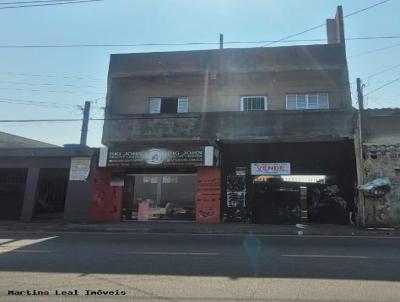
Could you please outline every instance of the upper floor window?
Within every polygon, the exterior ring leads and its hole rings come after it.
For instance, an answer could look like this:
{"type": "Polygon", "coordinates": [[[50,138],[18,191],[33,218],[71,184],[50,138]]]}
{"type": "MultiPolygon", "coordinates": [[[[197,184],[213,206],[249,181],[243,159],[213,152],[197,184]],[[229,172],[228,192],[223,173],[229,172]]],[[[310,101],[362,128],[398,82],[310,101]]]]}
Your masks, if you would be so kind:
{"type": "Polygon", "coordinates": [[[292,110],[315,109],[329,109],[329,101],[327,93],[312,93],[308,94],[292,94],[286,95],[286,110],[292,110]]]}
{"type": "Polygon", "coordinates": [[[186,97],[151,97],[149,100],[149,113],[183,113],[188,112],[188,98],[186,97]]]}
{"type": "Polygon", "coordinates": [[[265,96],[242,96],[241,99],[240,106],[240,110],[243,111],[262,111],[267,110],[267,97],[265,96]]]}

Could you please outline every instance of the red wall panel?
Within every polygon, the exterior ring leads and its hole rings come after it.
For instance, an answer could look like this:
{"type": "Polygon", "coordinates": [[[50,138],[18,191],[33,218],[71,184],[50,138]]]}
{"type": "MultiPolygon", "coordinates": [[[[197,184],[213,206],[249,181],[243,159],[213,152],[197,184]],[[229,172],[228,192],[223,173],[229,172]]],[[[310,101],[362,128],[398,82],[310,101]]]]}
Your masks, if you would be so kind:
{"type": "Polygon", "coordinates": [[[202,167],[198,169],[197,183],[196,204],[196,222],[201,223],[220,223],[221,199],[221,172],[219,168],[209,167],[202,167]]]}
{"type": "Polygon", "coordinates": [[[121,217],[122,205],[123,191],[123,187],[115,187],[110,186],[111,172],[106,168],[97,168],[95,172],[94,187],[94,191],[91,210],[91,223],[108,222],[116,222],[120,221],[121,217]]]}

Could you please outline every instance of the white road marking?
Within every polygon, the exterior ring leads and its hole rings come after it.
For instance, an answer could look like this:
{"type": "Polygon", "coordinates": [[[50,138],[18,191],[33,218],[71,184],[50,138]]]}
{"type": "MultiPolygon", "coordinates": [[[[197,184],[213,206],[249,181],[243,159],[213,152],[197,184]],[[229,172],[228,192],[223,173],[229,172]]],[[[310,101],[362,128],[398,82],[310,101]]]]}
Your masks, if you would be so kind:
{"type": "Polygon", "coordinates": [[[49,253],[52,251],[46,250],[23,250],[9,249],[4,249],[0,248],[0,254],[3,253],[9,252],[14,253],[49,253]]]}
{"type": "Polygon", "coordinates": [[[178,256],[217,256],[221,254],[217,253],[207,253],[189,252],[129,252],[129,254],[138,255],[159,255],[178,256]]]}
{"type": "Polygon", "coordinates": [[[360,259],[367,259],[371,258],[367,256],[347,255],[328,255],[310,254],[283,254],[280,256],[285,257],[299,257],[318,258],[341,258],[360,259]]]}
{"type": "Polygon", "coordinates": [[[14,240],[15,239],[0,239],[0,245],[14,240]]]}
{"type": "Polygon", "coordinates": [[[0,254],[2,254],[16,250],[22,248],[36,244],[53,239],[59,237],[57,236],[52,236],[54,237],[50,237],[35,239],[23,239],[15,241],[14,241],[0,245],[0,254]]]}

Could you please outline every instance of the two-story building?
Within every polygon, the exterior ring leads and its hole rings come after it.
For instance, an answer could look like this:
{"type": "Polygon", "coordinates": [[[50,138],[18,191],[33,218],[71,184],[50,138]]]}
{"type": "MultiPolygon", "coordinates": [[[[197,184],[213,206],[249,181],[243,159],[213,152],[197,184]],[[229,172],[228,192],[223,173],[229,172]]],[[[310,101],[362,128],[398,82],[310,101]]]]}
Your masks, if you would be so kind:
{"type": "Polygon", "coordinates": [[[108,80],[108,89],[102,143],[108,147],[100,155],[102,192],[108,189],[103,186],[120,187],[113,201],[118,212],[117,219],[195,219],[200,222],[247,221],[258,223],[284,223],[298,221],[348,223],[348,211],[353,209],[356,174],[353,135],[356,116],[351,102],[344,34],[342,8],[338,7],[336,18],[327,20],[327,44],[275,47],[240,48],[166,52],[119,54],[111,55],[108,80]]]}

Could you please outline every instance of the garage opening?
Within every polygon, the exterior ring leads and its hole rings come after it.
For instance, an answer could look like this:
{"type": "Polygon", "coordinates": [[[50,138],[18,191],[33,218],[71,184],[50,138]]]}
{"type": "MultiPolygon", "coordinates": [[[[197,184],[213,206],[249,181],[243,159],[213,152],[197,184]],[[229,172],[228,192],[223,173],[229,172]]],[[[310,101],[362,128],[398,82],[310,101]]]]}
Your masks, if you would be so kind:
{"type": "Polygon", "coordinates": [[[35,213],[34,218],[37,220],[59,220],[63,219],[68,181],[69,175],[69,169],[46,168],[40,170],[38,186],[35,203],[35,213]]]}
{"type": "Polygon", "coordinates": [[[231,144],[223,146],[223,174],[225,187],[224,206],[223,212],[225,221],[246,221],[256,223],[296,223],[301,222],[343,224],[350,224],[352,215],[356,210],[354,206],[354,196],[356,179],[355,158],[353,141],[346,140],[338,142],[282,143],[260,144],[231,144]],[[254,175],[251,168],[253,163],[269,163],[276,164],[283,163],[291,168],[287,174],[271,173],[275,175],[254,175]],[[231,186],[232,178],[243,179],[244,187],[236,191],[231,186]],[[244,195],[241,202],[231,204],[232,195],[239,197],[244,195]]]}
{"type": "Polygon", "coordinates": [[[259,176],[253,177],[253,185],[254,191],[253,202],[254,222],[259,223],[291,223],[308,222],[338,224],[347,224],[351,217],[352,207],[352,203],[348,202],[343,198],[339,188],[336,184],[327,184],[328,176],[320,175],[284,175],[280,176],[259,176]]]}
{"type": "Polygon", "coordinates": [[[21,215],[22,208],[24,197],[26,181],[27,173],[27,169],[0,169],[0,220],[19,220],[21,215]]]}

